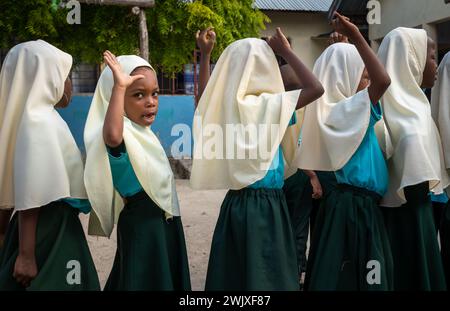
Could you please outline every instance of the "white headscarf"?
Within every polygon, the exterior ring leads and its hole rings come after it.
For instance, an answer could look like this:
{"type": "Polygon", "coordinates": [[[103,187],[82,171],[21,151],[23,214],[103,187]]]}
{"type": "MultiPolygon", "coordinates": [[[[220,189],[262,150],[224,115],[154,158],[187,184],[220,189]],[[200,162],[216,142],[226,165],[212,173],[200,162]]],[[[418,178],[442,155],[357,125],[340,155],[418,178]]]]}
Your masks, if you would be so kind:
{"type": "MultiPolygon", "coordinates": [[[[193,128],[194,144],[194,156],[191,177],[191,186],[196,189],[241,189],[263,178],[276,154],[297,104],[300,90],[285,92],[281,74],[273,51],[265,41],[258,39],[251,38],[236,41],[226,48],[217,63],[195,113],[193,128]],[[236,149],[235,155],[241,152],[246,155],[245,159],[207,158],[202,156],[202,151],[206,144],[203,131],[207,126],[214,125],[223,132],[223,137],[217,142],[223,145],[224,154],[226,155],[227,125],[238,125],[244,126],[253,125],[257,127],[261,125],[269,125],[262,129],[258,130],[258,138],[254,137],[247,138],[243,131],[238,132],[232,145],[236,149]],[[267,149],[268,157],[261,156],[261,148],[267,149]],[[262,140],[268,148],[262,148],[262,140]],[[271,125],[277,126],[271,132],[271,125]],[[257,155],[250,159],[249,154],[257,155]]],[[[289,152],[284,149],[286,158],[289,158],[289,152]]],[[[290,148],[295,152],[295,144],[290,148]]]]}
{"type": "Polygon", "coordinates": [[[10,50],[4,61],[0,77],[0,209],[9,209],[24,210],[44,206],[59,199],[71,197],[83,199],[87,198],[83,183],[83,166],[81,154],[67,125],[54,108],[63,96],[65,81],[69,74],[72,64],[72,57],[43,40],[27,42],[17,45],[10,50]]]}
{"type": "Polygon", "coordinates": [[[450,169],[450,53],[447,53],[440,64],[438,71],[438,79],[432,91],[431,111],[434,120],[439,130],[444,153],[445,165],[446,169],[450,169]]]}
{"type": "MultiPolygon", "coordinates": [[[[120,212],[123,207],[123,200],[114,188],[107,150],[103,137],[103,126],[114,83],[112,71],[107,66],[103,71],[98,82],[90,108],[84,133],[84,138],[87,155],[85,173],[84,178],[89,199],[93,209],[89,230],[89,234],[110,236],[115,222],[118,218],[120,212]]],[[[166,216],[180,216],[178,201],[173,174],[166,154],[158,139],[149,127],[143,127],[133,122],[124,116],[124,123],[123,136],[127,152],[134,171],[141,185],[147,194],[162,210],[166,212],[166,216]]],[[[154,71],[150,64],[142,58],[132,55],[117,57],[124,73],[129,74],[138,67],[147,67],[154,71]]]]}
{"type": "Polygon", "coordinates": [[[392,144],[392,157],[388,160],[389,178],[390,178],[388,191],[380,204],[384,206],[396,207],[406,203],[403,188],[424,182],[429,181],[430,189],[437,194],[441,194],[450,182],[445,168],[441,143],[438,131],[431,115],[431,110],[429,102],[421,88],[427,55],[427,35],[424,29],[398,28],[389,33],[384,39],[379,49],[378,55],[391,78],[392,83],[381,100],[384,113],[384,119],[389,137],[392,144]]]}
{"type": "Polygon", "coordinates": [[[347,43],[338,43],[330,46],[326,49],[316,62],[314,67],[313,72],[324,87],[325,91],[324,95],[313,103],[306,107],[302,133],[302,143],[298,151],[295,163],[299,168],[312,170],[335,171],[343,167],[350,159],[361,143],[367,131],[370,119],[370,100],[367,89],[356,92],[362,76],[365,66],[355,46],[347,43]]]}

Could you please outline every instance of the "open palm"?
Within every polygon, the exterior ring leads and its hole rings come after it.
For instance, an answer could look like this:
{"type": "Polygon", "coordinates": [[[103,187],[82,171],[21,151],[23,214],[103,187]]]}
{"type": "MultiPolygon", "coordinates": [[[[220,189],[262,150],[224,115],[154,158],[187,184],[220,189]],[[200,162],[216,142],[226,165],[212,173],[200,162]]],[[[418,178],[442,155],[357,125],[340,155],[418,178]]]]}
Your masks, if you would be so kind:
{"type": "Polygon", "coordinates": [[[111,70],[113,74],[114,82],[115,86],[126,88],[130,86],[136,80],[144,78],[144,76],[143,75],[139,75],[131,76],[123,72],[120,64],[114,54],[112,54],[109,50],[105,51],[103,55],[105,63],[106,63],[111,70]]]}

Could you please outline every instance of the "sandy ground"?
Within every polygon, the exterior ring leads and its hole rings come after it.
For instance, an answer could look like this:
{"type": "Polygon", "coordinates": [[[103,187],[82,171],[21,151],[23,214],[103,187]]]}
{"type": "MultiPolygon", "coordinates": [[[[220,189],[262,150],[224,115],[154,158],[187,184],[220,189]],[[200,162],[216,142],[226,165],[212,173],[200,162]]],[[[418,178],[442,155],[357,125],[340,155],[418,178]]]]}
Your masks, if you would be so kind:
{"type": "MultiPolygon", "coordinates": [[[[227,191],[194,191],[190,189],[187,180],[177,180],[177,188],[183,223],[190,266],[191,281],[193,290],[204,290],[204,286],[212,236],[219,212],[221,203],[227,191]]],[[[88,241],[97,270],[102,288],[105,284],[108,276],[111,269],[116,249],[116,230],[114,229],[110,239],[99,237],[88,236],[88,241]]],[[[85,231],[87,228],[88,216],[82,215],[81,218],[85,231]]]]}

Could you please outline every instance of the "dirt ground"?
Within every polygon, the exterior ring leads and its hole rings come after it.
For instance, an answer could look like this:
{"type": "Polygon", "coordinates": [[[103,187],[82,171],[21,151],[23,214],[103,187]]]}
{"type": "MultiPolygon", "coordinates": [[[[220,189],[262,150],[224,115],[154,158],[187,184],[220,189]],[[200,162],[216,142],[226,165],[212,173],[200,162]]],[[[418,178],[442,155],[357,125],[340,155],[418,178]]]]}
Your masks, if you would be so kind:
{"type": "MultiPolygon", "coordinates": [[[[193,290],[204,290],[204,286],[212,236],[219,212],[221,204],[226,193],[224,190],[204,191],[195,191],[189,188],[188,180],[177,180],[177,189],[179,200],[190,266],[191,281],[193,290]]],[[[88,236],[88,242],[97,270],[102,288],[105,284],[108,276],[111,269],[116,249],[116,232],[115,228],[110,238],[88,236]]],[[[82,214],[81,219],[85,230],[87,229],[88,217],[82,214]]]]}

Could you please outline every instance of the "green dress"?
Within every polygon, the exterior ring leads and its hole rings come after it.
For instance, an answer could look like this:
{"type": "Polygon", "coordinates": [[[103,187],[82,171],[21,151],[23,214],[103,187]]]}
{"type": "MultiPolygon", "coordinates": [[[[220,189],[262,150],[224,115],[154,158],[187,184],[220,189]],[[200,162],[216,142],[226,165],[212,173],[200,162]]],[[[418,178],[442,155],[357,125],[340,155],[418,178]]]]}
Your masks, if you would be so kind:
{"type": "Polygon", "coordinates": [[[390,240],[394,260],[395,272],[395,290],[401,291],[412,290],[410,291],[425,290],[431,291],[436,290],[446,290],[446,285],[445,276],[436,233],[431,200],[428,194],[429,188],[428,181],[421,184],[405,187],[404,191],[407,203],[399,207],[393,208],[383,208],[384,217],[390,240]]]}
{"type": "Polygon", "coordinates": [[[296,246],[297,262],[299,273],[305,272],[306,268],[306,251],[309,232],[310,215],[313,207],[312,190],[310,179],[302,170],[298,170],[294,175],[285,180],[283,188],[290,216],[296,246]]]}
{"type": "Polygon", "coordinates": [[[337,184],[324,199],[319,210],[312,237],[310,255],[308,262],[305,284],[306,290],[359,290],[364,291],[393,290],[393,261],[388,237],[384,223],[383,216],[378,204],[388,185],[388,171],[382,153],[375,135],[374,126],[381,117],[380,105],[371,105],[370,123],[365,135],[359,147],[342,169],[335,172],[337,184]]]}
{"type": "Polygon", "coordinates": [[[22,291],[20,290],[70,291],[101,290],[96,270],[79,217],[79,209],[73,207],[64,201],[58,201],[39,208],[39,213],[36,236],[36,249],[35,254],[38,271],[37,277],[33,280],[28,288],[23,287],[13,279],[14,266],[18,253],[19,240],[18,219],[17,212],[12,218],[7,231],[4,246],[0,252],[0,291],[5,290],[22,291]]]}
{"type": "Polygon", "coordinates": [[[265,177],[256,183],[246,188],[239,190],[229,190],[223,202],[215,229],[212,242],[205,287],[206,291],[219,290],[248,291],[275,291],[279,290],[290,291],[299,290],[298,271],[294,238],[289,213],[284,194],[282,190],[284,171],[281,148],[278,153],[265,177]]]}
{"type": "Polygon", "coordinates": [[[450,286],[450,200],[446,205],[445,209],[440,226],[441,251],[442,259],[443,264],[446,278],[447,288],[448,290],[450,286]]]}
{"type": "Polygon", "coordinates": [[[181,217],[176,217],[166,220],[164,211],[157,206],[143,190],[132,167],[123,142],[118,148],[108,148],[108,152],[114,185],[122,197],[126,198],[126,203],[119,216],[117,227],[117,249],[112,269],[105,287],[105,291],[122,290],[130,291],[153,290],[177,290],[186,291],[191,289],[188,260],[181,217]]]}

